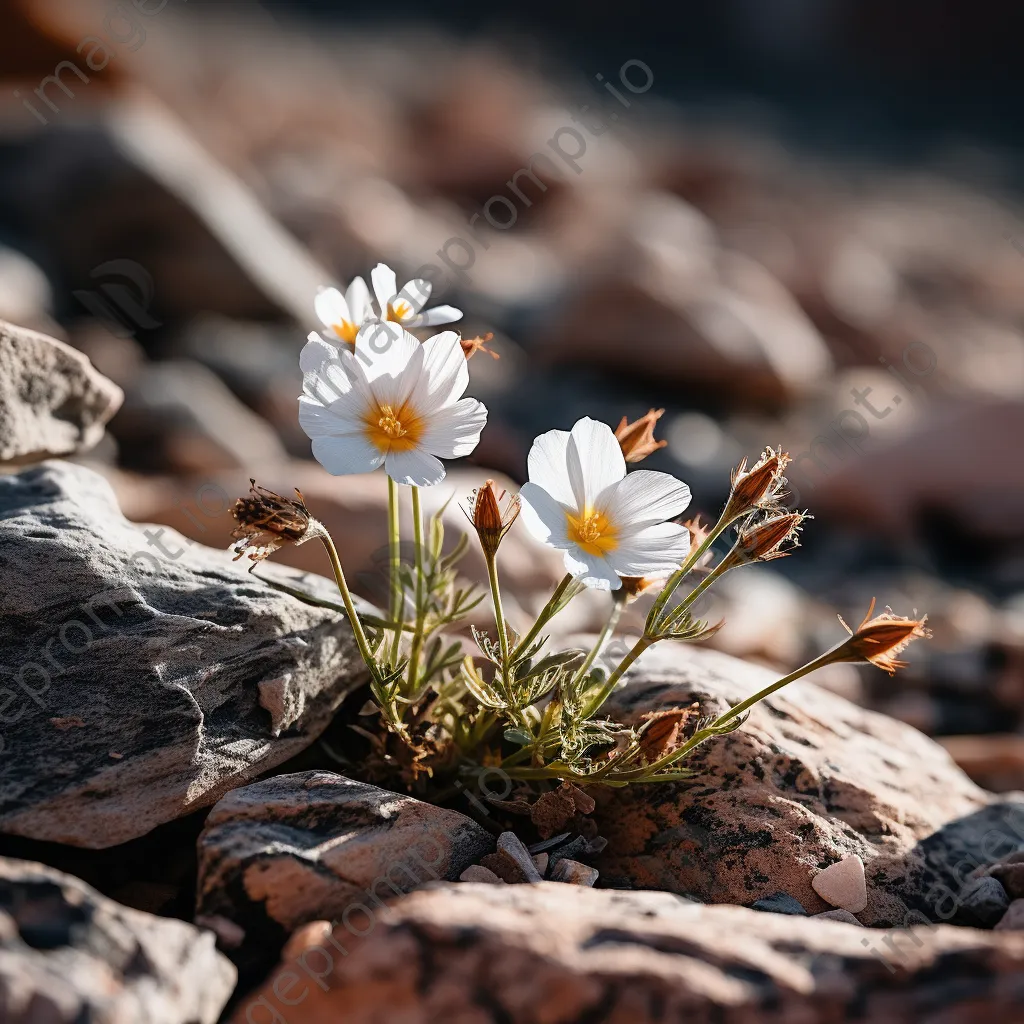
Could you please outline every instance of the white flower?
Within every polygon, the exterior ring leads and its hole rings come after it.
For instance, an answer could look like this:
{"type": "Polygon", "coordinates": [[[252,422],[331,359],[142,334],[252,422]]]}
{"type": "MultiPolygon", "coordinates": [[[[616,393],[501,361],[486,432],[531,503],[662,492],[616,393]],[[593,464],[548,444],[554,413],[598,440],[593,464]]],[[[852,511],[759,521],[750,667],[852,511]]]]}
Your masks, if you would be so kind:
{"type": "Polygon", "coordinates": [[[623,453],[609,425],[583,417],[569,432],[554,430],[537,437],[528,456],[529,481],[521,490],[523,520],[534,537],[555,548],[563,550],[566,570],[591,588],[616,591],[621,585],[620,576],[638,577],[673,571],[689,552],[689,530],[666,521],[680,514],[690,502],[689,487],[666,473],[638,470],[627,474],[623,453]]]}
{"type": "Polygon", "coordinates": [[[405,284],[399,293],[395,272],[380,262],[371,273],[371,279],[382,318],[400,324],[406,328],[433,326],[457,321],[462,318],[462,310],[446,305],[421,312],[432,291],[432,284],[424,279],[415,279],[405,284]]]}
{"type": "Polygon", "coordinates": [[[425,486],[440,483],[446,472],[439,458],[457,458],[470,454],[477,445],[488,414],[484,404],[474,399],[461,397],[469,384],[468,368],[457,333],[443,332],[422,343],[399,326],[372,320],[357,333],[355,352],[328,344],[313,332],[299,357],[304,380],[299,413],[300,424],[312,441],[313,456],[333,475],[369,472],[382,466],[395,482],[425,486]]]}
{"type": "Polygon", "coordinates": [[[360,327],[370,318],[374,316],[371,297],[365,281],[360,277],[356,277],[350,284],[344,295],[335,287],[323,288],[317,294],[314,305],[316,314],[329,333],[329,337],[335,337],[348,344],[353,345],[360,327]]]}

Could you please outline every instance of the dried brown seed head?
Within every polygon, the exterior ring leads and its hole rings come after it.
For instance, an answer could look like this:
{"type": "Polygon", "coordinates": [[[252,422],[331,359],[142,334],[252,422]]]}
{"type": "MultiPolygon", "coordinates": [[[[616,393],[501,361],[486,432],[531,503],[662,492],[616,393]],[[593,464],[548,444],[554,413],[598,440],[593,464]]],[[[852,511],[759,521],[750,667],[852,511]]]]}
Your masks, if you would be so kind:
{"type": "Polygon", "coordinates": [[[297,500],[286,498],[266,488],[258,486],[252,478],[249,496],[238,499],[230,511],[239,525],[233,530],[235,561],[245,553],[254,562],[260,562],[286,543],[302,543],[314,521],[305,506],[302,494],[296,489],[297,500]]]}
{"type": "Polygon", "coordinates": [[[478,534],[484,553],[492,557],[496,552],[501,541],[516,519],[521,509],[521,500],[517,494],[506,498],[506,491],[498,493],[493,480],[489,480],[470,495],[470,509],[462,508],[478,534]]]}
{"type": "Polygon", "coordinates": [[[851,636],[834,650],[832,661],[868,662],[892,675],[900,668],[905,667],[907,663],[898,659],[897,655],[907,648],[912,641],[919,638],[930,638],[932,634],[925,626],[927,616],[915,619],[895,615],[888,606],[880,615],[871,617],[876,603],[874,597],[866,615],[856,630],[852,630],[840,616],[840,620],[851,636]]]}
{"type": "Polygon", "coordinates": [[[615,436],[619,443],[627,463],[638,463],[654,452],[667,445],[666,440],[657,441],[654,437],[654,427],[664,413],[664,409],[650,409],[646,415],[630,424],[624,416],[615,431],[615,436]]]}
{"type": "Polygon", "coordinates": [[[730,522],[759,509],[769,511],[777,510],[786,485],[785,470],[791,460],[789,455],[781,449],[777,451],[768,446],[757,463],[748,470],[745,456],[731,474],[731,490],[724,514],[730,522]]]}
{"type": "Polygon", "coordinates": [[[667,709],[649,712],[642,716],[642,724],[639,733],[639,744],[644,759],[650,764],[680,745],[684,737],[687,724],[699,715],[699,703],[695,703],[688,707],[667,709]]]}
{"type": "Polygon", "coordinates": [[[723,561],[730,568],[753,561],[767,561],[786,556],[792,553],[792,549],[799,544],[798,535],[804,521],[809,518],[809,514],[796,512],[771,517],[759,523],[740,528],[737,542],[723,561]]]}
{"type": "Polygon", "coordinates": [[[471,358],[476,352],[481,351],[489,355],[494,359],[500,359],[500,355],[485,346],[493,339],[493,332],[471,338],[460,338],[460,343],[467,360],[471,358]]]}

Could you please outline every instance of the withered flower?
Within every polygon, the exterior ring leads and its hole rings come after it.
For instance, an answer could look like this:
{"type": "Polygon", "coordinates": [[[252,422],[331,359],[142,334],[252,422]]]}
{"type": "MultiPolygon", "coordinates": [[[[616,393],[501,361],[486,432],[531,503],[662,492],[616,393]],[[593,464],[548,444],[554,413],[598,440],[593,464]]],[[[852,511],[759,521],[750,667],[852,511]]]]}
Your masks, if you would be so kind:
{"type": "Polygon", "coordinates": [[[759,523],[741,528],[736,543],[721,563],[722,570],[755,561],[768,561],[789,555],[799,542],[798,534],[805,519],[810,518],[808,514],[796,512],[772,517],[759,523]]]}
{"type": "Polygon", "coordinates": [[[773,511],[778,509],[781,495],[786,485],[785,470],[792,458],[780,448],[777,452],[769,446],[755,465],[748,470],[745,456],[731,474],[731,492],[723,516],[730,522],[757,509],[773,511]]]}
{"type": "Polygon", "coordinates": [[[840,616],[840,621],[851,635],[830,653],[829,661],[868,662],[892,675],[907,664],[896,657],[916,638],[930,638],[932,634],[925,626],[927,615],[918,620],[895,615],[888,606],[880,615],[871,617],[876,603],[873,597],[865,617],[856,630],[852,630],[840,616]]]}
{"type": "Polygon", "coordinates": [[[627,601],[634,599],[650,590],[663,587],[667,580],[667,575],[654,576],[632,577],[621,576],[621,589],[627,601]]]}
{"type": "Polygon", "coordinates": [[[480,539],[481,545],[486,556],[493,557],[499,546],[501,541],[519,514],[521,507],[519,495],[508,496],[503,508],[501,503],[506,497],[506,492],[497,493],[493,480],[487,480],[483,486],[475,490],[470,496],[471,508],[463,510],[473,525],[480,539]]]}
{"type": "Polygon", "coordinates": [[[664,413],[665,409],[650,409],[646,415],[630,424],[624,416],[615,431],[615,436],[619,443],[627,463],[638,463],[651,454],[667,445],[665,440],[657,441],[654,437],[654,426],[664,413]]]}
{"type": "Polygon", "coordinates": [[[482,351],[489,355],[494,359],[500,359],[499,353],[493,351],[485,346],[493,339],[493,331],[488,333],[471,338],[460,337],[460,343],[467,361],[478,351],[482,351]]]}
{"type": "Polygon", "coordinates": [[[249,496],[238,499],[230,511],[239,525],[231,532],[236,541],[232,546],[236,561],[245,554],[255,563],[263,560],[285,544],[300,544],[316,533],[310,528],[319,526],[306,509],[302,494],[296,489],[297,500],[286,498],[266,488],[257,486],[252,478],[249,496]]]}
{"type": "Polygon", "coordinates": [[[681,744],[685,735],[685,729],[690,721],[699,717],[700,704],[696,702],[689,707],[665,709],[649,712],[643,715],[641,719],[642,724],[638,736],[640,748],[644,758],[648,763],[653,762],[681,744]]]}

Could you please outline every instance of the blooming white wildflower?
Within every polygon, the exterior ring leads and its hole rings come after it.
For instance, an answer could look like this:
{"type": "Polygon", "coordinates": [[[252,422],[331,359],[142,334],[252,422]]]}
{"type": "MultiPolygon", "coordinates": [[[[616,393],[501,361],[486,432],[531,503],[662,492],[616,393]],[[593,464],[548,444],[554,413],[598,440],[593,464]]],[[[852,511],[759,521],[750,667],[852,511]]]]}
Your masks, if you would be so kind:
{"type": "Polygon", "coordinates": [[[365,281],[360,277],[356,277],[350,284],[344,295],[335,287],[322,288],[317,294],[314,305],[316,314],[328,332],[328,337],[332,339],[336,337],[347,344],[354,345],[357,333],[362,325],[374,315],[370,293],[365,281]]]}
{"type": "Polygon", "coordinates": [[[313,456],[333,475],[369,472],[382,466],[395,482],[424,486],[440,483],[446,472],[440,460],[466,456],[475,449],[488,415],[485,406],[476,399],[461,397],[470,383],[466,359],[456,332],[443,332],[421,343],[399,325],[375,320],[364,325],[357,334],[354,351],[329,345],[313,332],[299,357],[304,380],[299,413],[301,427],[312,440],[313,456]]]}
{"type": "Polygon", "coordinates": [[[639,470],[627,474],[622,450],[610,426],[584,417],[569,431],[552,430],[536,438],[528,457],[529,481],[521,490],[523,520],[531,533],[544,543],[564,551],[565,569],[592,589],[619,590],[622,576],[639,577],[674,571],[688,554],[690,541],[688,529],[665,521],[680,514],[690,502],[690,488],[667,473],[639,470]]]}
{"type": "Polygon", "coordinates": [[[452,306],[444,305],[421,312],[432,291],[432,284],[424,279],[415,279],[405,284],[399,293],[395,271],[380,262],[371,273],[371,279],[382,318],[400,324],[406,328],[433,326],[457,321],[462,318],[462,311],[452,306]]]}

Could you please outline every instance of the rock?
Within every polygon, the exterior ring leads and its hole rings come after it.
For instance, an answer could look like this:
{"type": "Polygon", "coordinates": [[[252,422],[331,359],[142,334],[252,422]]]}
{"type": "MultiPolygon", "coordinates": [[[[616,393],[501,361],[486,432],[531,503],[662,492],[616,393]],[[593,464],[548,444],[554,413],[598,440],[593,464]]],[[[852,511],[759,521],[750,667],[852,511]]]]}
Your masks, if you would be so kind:
{"type": "Polygon", "coordinates": [[[598,870],[590,866],[568,858],[561,858],[552,869],[549,876],[552,881],[584,886],[594,886],[599,876],[598,870]]]}
{"type": "Polygon", "coordinates": [[[475,883],[498,884],[504,884],[503,880],[497,876],[494,872],[480,865],[471,865],[464,870],[459,877],[461,882],[475,883]]]}
{"type": "Polygon", "coordinates": [[[235,969],[215,948],[213,936],[179,920],[160,918],[124,907],[103,896],[78,879],[36,863],[0,858],[0,1018],[7,1024],[77,1024],[87,1021],[103,1024],[137,1021],[149,1024],[215,1024],[235,985],[235,969]]]}
{"type": "Polygon", "coordinates": [[[982,928],[993,928],[1005,914],[1011,902],[1006,890],[998,879],[990,876],[973,880],[959,892],[960,907],[958,911],[957,920],[970,926],[982,928]]]}
{"type": "Polygon", "coordinates": [[[1024,930],[1024,899],[1017,899],[1012,901],[1002,918],[994,926],[995,930],[1024,930]]]}
{"type": "MultiPolygon", "coordinates": [[[[742,727],[701,747],[688,764],[699,773],[695,780],[594,792],[600,803],[594,817],[609,846],[595,862],[607,884],[693,893],[705,900],[745,905],[783,890],[813,913],[830,908],[811,885],[812,875],[845,857],[859,856],[867,868],[867,908],[859,915],[864,924],[890,926],[953,917],[957,895],[969,871],[1024,846],[1024,804],[1019,797],[998,799],[971,784],[942,748],[908,726],[856,706],[802,679],[757,705],[742,727]]],[[[645,655],[606,707],[613,717],[633,723],[645,712],[699,702],[703,713],[718,713],[774,680],[776,674],[716,652],[685,645],[664,646],[645,655]]]]}
{"type": "Polygon", "coordinates": [[[835,909],[813,915],[814,919],[821,920],[829,920],[854,925],[860,927],[861,923],[853,914],[846,910],[842,909],[835,909]]]}
{"type": "Polygon", "coordinates": [[[348,629],[334,611],[300,602],[254,579],[225,552],[193,545],[169,529],[139,529],[122,518],[108,484],[91,470],[71,464],[49,463],[0,479],[0,570],[7,582],[0,610],[0,743],[0,830],[31,838],[102,849],[142,835],[153,827],[215,802],[223,793],[299,753],[320,734],[345,696],[361,684],[365,672],[348,629]]]}
{"type": "Polygon", "coordinates": [[[529,852],[513,832],[503,832],[498,838],[496,851],[483,859],[481,863],[505,882],[514,883],[532,883],[541,881],[541,876],[529,852]]]}
{"type": "Polygon", "coordinates": [[[1018,852],[1009,855],[987,869],[986,874],[998,880],[1012,899],[1024,898],[1024,853],[1018,852]]]}
{"type": "Polygon", "coordinates": [[[123,394],[117,386],[96,372],[87,358],[64,343],[42,334],[0,321],[0,463],[26,464],[57,455],[68,455],[90,449],[102,438],[105,425],[121,405],[123,394]]]}
{"type": "Polygon", "coordinates": [[[754,901],[750,908],[758,911],[785,914],[799,916],[807,916],[807,912],[799,902],[787,893],[783,892],[776,892],[770,896],[754,901]]]}
{"type": "Polygon", "coordinates": [[[1018,1019],[1021,1007],[1024,936],[929,925],[903,933],[871,933],[831,921],[758,913],[741,907],[686,905],[667,893],[614,891],[545,883],[533,886],[443,885],[412,894],[381,913],[374,929],[356,942],[343,928],[313,932],[261,989],[240,1002],[231,1023],[293,1017],[275,990],[301,1002],[295,1017],[304,1024],[374,1024],[383,1020],[500,1022],[520,1024],[541,1019],[567,1024],[597,1020],[635,1024],[679,1024],[702,1021],[822,1024],[858,1019],[897,1024],[918,1024],[926,1019],[951,1024],[1018,1019]]]}
{"type": "Polygon", "coordinates": [[[310,771],[270,778],[231,791],[212,808],[199,841],[198,914],[222,916],[242,927],[250,940],[270,932],[278,938],[304,924],[326,917],[346,920],[369,901],[372,906],[432,880],[453,880],[494,846],[493,837],[465,815],[324,771],[310,771]]]}
{"type": "MultiPolygon", "coordinates": [[[[1015,734],[995,735],[947,735],[938,740],[971,779],[986,788],[997,791],[1024,789],[1024,735],[1015,734]]],[[[1005,710],[1001,714],[1005,719],[1005,710]]]]}
{"type": "Polygon", "coordinates": [[[811,883],[815,891],[827,902],[840,909],[844,909],[854,914],[862,912],[867,907],[867,896],[864,863],[859,856],[850,856],[830,865],[813,876],[811,883]]]}
{"type": "Polygon", "coordinates": [[[531,854],[531,858],[539,874],[544,877],[548,869],[550,858],[548,852],[539,852],[541,853],[531,854]]]}

